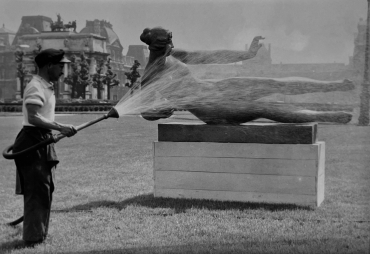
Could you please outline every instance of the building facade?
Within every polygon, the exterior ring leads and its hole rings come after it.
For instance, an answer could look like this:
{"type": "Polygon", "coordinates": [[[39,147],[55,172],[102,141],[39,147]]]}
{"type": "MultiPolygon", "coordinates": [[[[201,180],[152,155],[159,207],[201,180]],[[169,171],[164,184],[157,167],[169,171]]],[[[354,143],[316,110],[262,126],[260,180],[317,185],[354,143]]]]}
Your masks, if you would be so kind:
{"type": "MultiPolygon", "coordinates": [[[[25,79],[25,84],[32,78],[31,74],[35,72],[35,68],[33,60],[36,54],[40,50],[50,48],[63,49],[68,57],[76,56],[78,62],[82,51],[88,59],[90,75],[96,73],[96,67],[97,61],[111,59],[110,63],[113,71],[121,84],[110,89],[110,98],[107,98],[107,87],[102,93],[102,99],[108,99],[119,100],[129,89],[124,85],[127,81],[125,73],[130,71],[135,59],[140,59],[141,65],[138,71],[142,74],[146,64],[146,59],[148,56],[148,51],[146,46],[140,44],[141,51],[128,55],[123,54],[123,47],[117,35],[113,30],[112,24],[104,20],[100,20],[86,21],[86,26],[78,33],[69,29],[52,29],[53,25],[60,23],[62,19],[58,13],[58,21],[54,23],[51,18],[43,16],[24,16],[17,32],[10,31],[3,26],[0,30],[0,99],[14,100],[20,98],[20,86],[19,79],[17,79],[16,65],[14,54],[15,50],[22,50],[25,54],[23,58],[23,62],[29,74],[25,79]]],[[[71,98],[71,87],[61,78],[56,87],[56,94],[57,98],[71,98]]],[[[97,99],[97,90],[90,84],[86,89],[86,98],[97,99]]],[[[71,73],[71,66],[66,66],[65,76],[71,73]]]]}
{"type": "Polygon", "coordinates": [[[51,18],[44,16],[39,15],[37,16],[23,16],[18,30],[13,41],[12,40],[12,45],[14,46],[22,44],[22,42],[18,39],[22,36],[28,34],[36,34],[44,32],[48,32],[51,31],[51,26],[52,22],[53,22],[51,18]]]}
{"type": "MultiPolygon", "coordinates": [[[[30,46],[24,50],[26,58],[25,62],[27,68],[31,73],[34,69],[33,58],[35,55],[35,51],[37,52],[38,48],[45,49],[52,48],[64,50],[67,58],[71,58],[73,55],[77,57],[77,62],[82,51],[89,60],[89,70],[90,74],[96,73],[96,62],[99,60],[106,60],[109,55],[106,48],[106,41],[104,37],[94,34],[81,34],[70,31],[59,31],[57,32],[46,32],[34,34],[27,34],[19,37],[23,44],[30,46]]],[[[56,88],[56,98],[71,98],[71,88],[68,84],[64,83],[64,77],[61,77],[56,88]]],[[[97,93],[96,89],[91,86],[86,87],[86,99],[96,99],[97,93]]],[[[70,65],[65,65],[64,76],[67,77],[71,72],[70,65]]],[[[103,99],[107,92],[103,91],[103,99]]]]}
{"type": "Polygon", "coordinates": [[[146,64],[147,66],[149,55],[149,51],[147,46],[145,45],[129,45],[129,47],[127,53],[127,57],[130,57],[134,59],[138,60],[141,65],[142,68],[145,68],[146,64]]]}
{"type": "MultiPolygon", "coordinates": [[[[136,52],[134,54],[130,54],[124,55],[123,52],[124,47],[122,45],[118,36],[113,29],[113,25],[109,22],[105,20],[100,20],[96,19],[92,21],[86,21],[86,26],[80,30],[80,34],[94,34],[99,35],[106,38],[106,49],[110,59],[111,59],[111,63],[112,71],[117,75],[116,78],[120,81],[120,85],[115,87],[111,88],[111,100],[117,100],[123,96],[128,90],[124,85],[127,81],[126,77],[125,72],[129,72],[135,60],[139,61],[141,65],[138,71],[142,75],[146,64],[145,57],[141,56],[145,53],[140,54],[136,52]]],[[[140,45],[142,48],[147,46],[140,45]]],[[[131,44],[128,49],[132,48],[131,44]]],[[[144,49],[141,50],[144,52],[144,49]]]]}

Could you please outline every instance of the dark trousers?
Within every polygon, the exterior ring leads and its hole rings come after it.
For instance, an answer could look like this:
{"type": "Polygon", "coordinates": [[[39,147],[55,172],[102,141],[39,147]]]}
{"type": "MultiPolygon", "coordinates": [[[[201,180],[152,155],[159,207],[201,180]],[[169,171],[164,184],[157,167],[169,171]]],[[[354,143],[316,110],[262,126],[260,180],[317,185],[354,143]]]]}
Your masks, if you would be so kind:
{"type": "Polygon", "coordinates": [[[23,234],[23,240],[28,241],[41,241],[45,239],[48,233],[49,220],[52,201],[52,194],[54,190],[53,175],[55,167],[51,168],[45,163],[36,163],[30,167],[26,167],[22,168],[20,174],[23,179],[24,187],[24,211],[23,234]]]}
{"type": "MultiPolygon", "coordinates": [[[[24,194],[24,210],[23,233],[23,240],[33,242],[38,241],[42,241],[47,237],[52,199],[52,195],[54,188],[53,175],[58,161],[55,154],[54,147],[45,147],[25,155],[20,158],[16,158],[15,161],[17,168],[17,175],[16,194],[24,194]]],[[[23,129],[18,135],[14,145],[13,152],[21,151],[49,137],[50,131],[46,131],[38,128],[29,127],[23,129]]]]}

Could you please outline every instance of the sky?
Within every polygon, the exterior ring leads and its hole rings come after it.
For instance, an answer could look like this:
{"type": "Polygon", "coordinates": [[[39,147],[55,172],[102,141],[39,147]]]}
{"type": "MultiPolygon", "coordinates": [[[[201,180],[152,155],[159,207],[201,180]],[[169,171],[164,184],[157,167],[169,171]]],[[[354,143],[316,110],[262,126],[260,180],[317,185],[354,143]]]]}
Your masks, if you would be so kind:
{"type": "Polygon", "coordinates": [[[6,28],[16,32],[20,26],[22,16],[41,15],[49,17],[53,20],[57,20],[56,14],[59,12],[65,24],[76,19],[78,33],[86,24],[86,20],[102,19],[110,21],[124,48],[123,53],[126,54],[129,45],[143,45],[139,38],[143,30],[148,27],[161,26],[172,31],[174,47],[192,50],[206,50],[223,49],[244,50],[246,44],[250,44],[254,36],[260,35],[265,37],[265,45],[271,44],[271,51],[273,63],[348,63],[349,56],[353,55],[354,45],[354,35],[357,31],[357,24],[360,17],[366,19],[368,5],[367,0],[72,0],[0,0],[0,23],[4,24],[6,28]]]}

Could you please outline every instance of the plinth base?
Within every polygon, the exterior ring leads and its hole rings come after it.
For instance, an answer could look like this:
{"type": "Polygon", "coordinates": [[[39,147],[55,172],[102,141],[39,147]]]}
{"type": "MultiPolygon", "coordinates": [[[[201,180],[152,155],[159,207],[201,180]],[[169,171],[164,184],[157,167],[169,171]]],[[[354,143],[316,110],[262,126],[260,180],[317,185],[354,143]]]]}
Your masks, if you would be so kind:
{"type": "Polygon", "coordinates": [[[239,125],[210,125],[200,122],[182,123],[173,123],[158,124],[158,141],[185,142],[210,142],[233,143],[253,143],[276,144],[313,144],[317,142],[317,123],[292,124],[276,123],[247,123],[239,125]]]}
{"type": "MultiPolygon", "coordinates": [[[[159,141],[154,143],[154,197],[188,198],[230,201],[257,202],[296,204],[319,206],[324,199],[325,163],[325,142],[319,142],[308,144],[271,144],[212,142],[171,142],[159,141]]],[[[240,126],[227,126],[231,132],[233,127],[238,128],[240,126]]],[[[183,129],[183,125],[174,128],[183,129]]],[[[217,131],[221,126],[214,126],[217,131]]],[[[176,131],[172,130],[172,134],[176,135],[176,131]]]]}

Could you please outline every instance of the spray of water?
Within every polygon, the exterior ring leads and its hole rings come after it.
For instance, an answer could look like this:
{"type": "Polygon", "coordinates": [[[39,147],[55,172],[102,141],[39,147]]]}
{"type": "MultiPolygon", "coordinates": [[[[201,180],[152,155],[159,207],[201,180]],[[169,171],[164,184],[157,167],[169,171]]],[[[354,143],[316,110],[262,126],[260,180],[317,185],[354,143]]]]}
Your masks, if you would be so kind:
{"type": "MultiPolygon", "coordinates": [[[[267,111],[276,112],[277,103],[258,102],[258,99],[274,94],[279,94],[292,95],[319,92],[346,91],[354,89],[352,82],[347,80],[343,81],[319,81],[306,78],[290,77],[292,78],[278,78],[278,79],[254,77],[238,77],[219,80],[208,79],[206,80],[200,80],[193,77],[185,64],[180,62],[171,56],[159,58],[146,69],[143,80],[146,80],[144,86],[132,95],[126,95],[119,101],[115,107],[120,116],[128,114],[136,114],[151,109],[161,110],[170,108],[185,109],[194,112],[204,109],[208,112],[217,110],[220,118],[228,114],[249,114],[254,116],[250,118],[243,118],[246,120],[254,118],[259,111],[267,111]]],[[[193,59],[187,59],[189,62],[200,63],[211,60],[206,58],[200,58],[199,54],[193,59]]],[[[300,112],[295,108],[288,104],[278,106],[287,111],[291,111],[300,112]]],[[[225,60],[231,62],[235,57],[234,52],[227,56],[223,51],[223,57],[230,58],[225,60]]],[[[304,114],[315,114],[318,112],[306,110],[300,111],[304,114]]]]}

